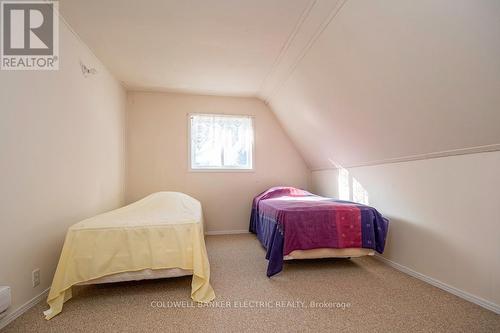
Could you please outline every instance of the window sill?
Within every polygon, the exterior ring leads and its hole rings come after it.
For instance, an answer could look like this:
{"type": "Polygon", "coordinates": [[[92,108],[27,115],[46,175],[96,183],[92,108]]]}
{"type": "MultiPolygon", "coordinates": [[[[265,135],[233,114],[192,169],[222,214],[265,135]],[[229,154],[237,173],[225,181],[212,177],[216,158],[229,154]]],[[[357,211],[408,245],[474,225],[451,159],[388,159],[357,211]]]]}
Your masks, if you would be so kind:
{"type": "Polygon", "coordinates": [[[189,167],[188,172],[199,173],[252,173],[256,172],[254,168],[250,169],[229,169],[221,168],[215,169],[208,168],[210,169],[194,169],[190,168],[189,167]]]}

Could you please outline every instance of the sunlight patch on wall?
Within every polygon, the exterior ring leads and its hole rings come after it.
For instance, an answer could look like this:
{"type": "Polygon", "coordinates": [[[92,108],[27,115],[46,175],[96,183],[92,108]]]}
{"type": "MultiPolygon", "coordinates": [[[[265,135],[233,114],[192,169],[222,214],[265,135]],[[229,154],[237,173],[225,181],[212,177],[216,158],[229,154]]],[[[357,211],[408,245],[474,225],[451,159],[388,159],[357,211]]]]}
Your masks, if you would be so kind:
{"type": "Polygon", "coordinates": [[[353,191],[352,190],[353,196],[352,200],[355,202],[367,205],[369,204],[368,197],[368,193],[360,183],[354,178],[352,178],[353,183],[352,187],[353,191]]]}
{"type": "Polygon", "coordinates": [[[343,168],[338,168],[338,196],[340,200],[346,200],[368,205],[369,203],[369,196],[367,191],[361,184],[358,180],[350,176],[349,171],[343,168]]]}
{"type": "Polygon", "coordinates": [[[350,190],[349,173],[346,169],[342,168],[339,169],[338,180],[338,187],[339,199],[342,200],[350,200],[350,190]]]}

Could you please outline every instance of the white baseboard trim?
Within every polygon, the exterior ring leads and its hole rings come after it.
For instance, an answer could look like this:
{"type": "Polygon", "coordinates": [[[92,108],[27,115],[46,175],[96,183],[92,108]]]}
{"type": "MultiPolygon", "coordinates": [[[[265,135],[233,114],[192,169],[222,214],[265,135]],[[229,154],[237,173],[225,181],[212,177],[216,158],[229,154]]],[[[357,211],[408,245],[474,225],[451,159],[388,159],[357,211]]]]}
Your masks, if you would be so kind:
{"type": "Polygon", "coordinates": [[[246,234],[250,232],[247,230],[218,230],[216,231],[209,231],[205,232],[205,235],[222,235],[239,234],[246,234]]]}
{"type": "Polygon", "coordinates": [[[373,256],[378,260],[400,271],[423,281],[457,296],[468,301],[476,304],[484,308],[494,312],[500,315],[500,305],[494,303],[449,285],[436,279],[432,278],[407,267],[390,260],[381,256],[377,254],[378,255],[373,256]]]}
{"type": "Polygon", "coordinates": [[[50,287],[49,287],[38,295],[33,298],[22,305],[18,308],[1,319],[0,320],[0,330],[7,326],[10,323],[16,319],[38,303],[43,299],[47,297],[48,293],[49,293],[50,287]]]}

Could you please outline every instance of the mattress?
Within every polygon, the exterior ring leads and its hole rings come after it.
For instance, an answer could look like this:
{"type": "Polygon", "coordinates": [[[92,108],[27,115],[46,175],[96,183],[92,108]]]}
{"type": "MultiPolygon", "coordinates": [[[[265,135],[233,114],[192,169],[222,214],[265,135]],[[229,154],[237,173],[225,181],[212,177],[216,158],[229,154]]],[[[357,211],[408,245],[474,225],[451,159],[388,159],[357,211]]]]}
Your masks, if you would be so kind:
{"type": "Polygon", "coordinates": [[[196,302],[209,302],[216,296],[209,282],[210,274],[210,267],[205,246],[201,204],[193,198],[183,193],[171,192],[158,192],[129,205],[82,221],[72,226],[68,230],[47,301],[50,307],[44,314],[50,319],[62,311],[63,303],[72,297],[71,287],[78,284],[122,281],[127,278],[132,279],[166,277],[170,274],[192,274],[191,297],[196,302]]]}

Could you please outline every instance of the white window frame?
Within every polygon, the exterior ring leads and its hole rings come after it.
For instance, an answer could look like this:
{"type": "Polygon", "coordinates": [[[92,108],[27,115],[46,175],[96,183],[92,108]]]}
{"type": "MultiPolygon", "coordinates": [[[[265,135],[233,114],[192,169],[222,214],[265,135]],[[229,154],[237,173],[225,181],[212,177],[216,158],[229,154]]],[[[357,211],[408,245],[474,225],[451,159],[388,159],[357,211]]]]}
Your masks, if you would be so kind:
{"type": "Polygon", "coordinates": [[[187,120],[188,128],[187,132],[188,158],[188,171],[191,172],[255,172],[256,161],[255,146],[255,116],[251,115],[243,114],[235,114],[213,113],[187,113],[187,120]],[[250,118],[251,122],[252,130],[252,138],[251,161],[251,168],[223,167],[215,167],[193,168],[192,165],[193,152],[192,148],[191,131],[191,120],[192,116],[207,116],[230,117],[234,117],[239,118],[246,117],[250,118]]]}

